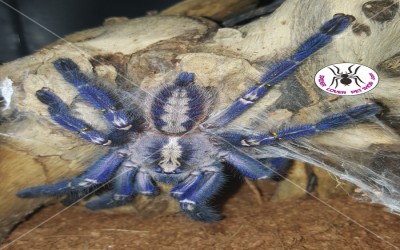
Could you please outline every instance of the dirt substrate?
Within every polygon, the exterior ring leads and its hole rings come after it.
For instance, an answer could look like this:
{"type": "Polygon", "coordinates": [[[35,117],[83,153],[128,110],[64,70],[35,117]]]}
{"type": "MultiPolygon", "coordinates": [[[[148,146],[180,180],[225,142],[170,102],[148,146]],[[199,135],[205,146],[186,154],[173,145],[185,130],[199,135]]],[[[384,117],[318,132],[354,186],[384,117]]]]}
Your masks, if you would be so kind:
{"type": "Polygon", "coordinates": [[[119,249],[304,249],[395,249],[400,246],[400,216],[387,213],[379,206],[358,203],[349,197],[342,197],[322,202],[310,197],[303,199],[284,202],[269,202],[268,197],[274,184],[268,183],[263,185],[264,201],[260,206],[257,202],[254,195],[248,186],[244,185],[224,206],[225,219],[218,224],[206,224],[192,221],[179,214],[175,214],[143,219],[136,218],[131,215],[114,215],[90,212],[80,207],[73,207],[68,209],[49,220],[41,226],[31,231],[37,225],[61,211],[64,207],[56,205],[45,208],[17,227],[10,236],[6,243],[13,243],[7,246],[3,245],[0,249],[119,249]]]}

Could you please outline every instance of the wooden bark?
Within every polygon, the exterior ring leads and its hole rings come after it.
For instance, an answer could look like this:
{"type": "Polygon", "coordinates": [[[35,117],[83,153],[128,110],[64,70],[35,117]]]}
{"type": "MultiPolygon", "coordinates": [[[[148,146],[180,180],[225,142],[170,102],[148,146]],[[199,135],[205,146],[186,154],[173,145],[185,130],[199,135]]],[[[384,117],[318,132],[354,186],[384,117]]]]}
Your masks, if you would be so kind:
{"type": "Polygon", "coordinates": [[[206,17],[211,18],[215,20],[221,20],[231,15],[240,13],[247,10],[254,8],[258,1],[259,0],[208,0],[204,1],[194,0],[186,0],[171,7],[161,12],[162,15],[180,15],[191,16],[206,17]]]}
{"type": "MultiPolygon", "coordinates": [[[[344,99],[320,94],[313,82],[314,74],[324,66],[341,62],[361,63],[377,70],[381,78],[379,86],[372,93],[374,98],[385,104],[391,110],[385,118],[395,129],[398,124],[400,81],[397,44],[400,40],[400,23],[398,15],[390,19],[389,13],[384,18],[382,12],[372,16],[365,14],[365,0],[345,1],[288,0],[272,15],[239,28],[219,28],[212,22],[197,18],[164,16],[156,16],[112,22],[102,27],[81,32],[69,37],[70,43],[61,41],[30,56],[0,66],[0,82],[7,78],[13,82],[13,95],[9,108],[2,111],[0,118],[0,157],[2,181],[0,185],[0,224],[3,237],[14,224],[43,204],[55,199],[19,199],[14,194],[19,190],[30,186],[53,182],[58,179],[76,176],[93,160],[104,152],[102,148],[90,145],[52,122],[47,113],[46,107],[35,98],[35,91],[44,87],[50,87],[77,111],[94,124],[103,126],[97,113],[90,112],[77,96],[76,90],[65,82],[53,68],[51,62],[59,57],[69,57],[79,64],[83,71],[100,75],[110,86],[128,91],[136,85],[147,92],[153,87],[170,80],[180,71],[195,72],[198,84],[219,89],[218,101],[214,110],[222,110],[263,73],[264,67],[259,62],[274,61],[294,50],[298,44],[315,32],[322,23],[338,12],[354,15],[357,21],[351,27],[300,67],[293,80],[306,91],[309,104],[295,113],[282,108],[268,114],[269,125],[258,129],[270,130],[289,118],[296,124],[322,117],[322,107],[327,104],[341,107],[344,99]]],[[[346,134],[330,133],[313,139],[315,143],[329,147],[342,148],[341,142],[347,141],[347,147],[368,149],[374,146],[398,148],[399,139],[395,131],[385,127],[391,134],[382,132],[381,128],[361,125],[346,129],[346,134]]],[[[252,112],[248,112],[233,124],[242,126],[253,123],[255,115],[266,120],[265,108],[274,106],[275,102],[285,96],[290,88],[277,87],[256,105],[252,112]]],[[[147,213],[160,213],[177,210],[168,200],[165,195],[152,200],[139,200],[127,210],[140,215],[147,213]]],[[[364,97],[346,98],[347,103],[356,105],[363,102],[364,97]]],[[[297,98],[295,94],[282,98],[288,101],[297,98]]]]}

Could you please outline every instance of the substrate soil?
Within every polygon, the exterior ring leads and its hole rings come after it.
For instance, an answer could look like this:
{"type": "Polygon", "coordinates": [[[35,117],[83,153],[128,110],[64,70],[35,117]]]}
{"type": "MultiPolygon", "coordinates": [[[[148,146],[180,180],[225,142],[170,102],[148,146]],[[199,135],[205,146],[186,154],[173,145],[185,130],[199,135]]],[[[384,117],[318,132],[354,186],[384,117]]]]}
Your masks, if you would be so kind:
{"type": "Polygon", "coordinates": [[[340,197],[330,200],[320,201],[309,196],[305,198],[288,201],[272,202],[268,200],[275,184],[265,183],[261,187],[263,194],[263,203],[259,204],[249,186],[245,185],[224,204],[223,214],[227,217],[222,221],[215,224],[207,224],[193,221],[178,213],[142,219],[126,214],[116,214],[94,213],[76,205],[59,213],[64,207],[59,204],[44,208],[19,225],[12,233],[0,249],[38,249],[42,250],[53,249],[155,249],[339,249],[395,249],[400,248],[400,216],[385,212],[380,206],[356,202],[352,197],[340,197]],[[53,216],[55,216],[39,227],[34,227],[53,216]]]}

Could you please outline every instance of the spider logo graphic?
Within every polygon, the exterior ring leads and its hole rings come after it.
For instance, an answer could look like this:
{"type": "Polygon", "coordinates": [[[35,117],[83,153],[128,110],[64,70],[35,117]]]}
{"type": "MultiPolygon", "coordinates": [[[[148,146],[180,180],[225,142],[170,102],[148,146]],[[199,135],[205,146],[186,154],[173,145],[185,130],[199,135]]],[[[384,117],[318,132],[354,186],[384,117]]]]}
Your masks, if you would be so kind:
{"type": "Polygon", "coordinates": [[[355,68],[354,73],[353,74],[352,68],[355,64],[348,66],[348,72],[340,72],[340,68],[334,65],[333,66],[336,70],[336,71],[330,67],[327,67],[333,72],[334,76],[331,83],[329,87],[331,87],[335,82],[335,90],[339,86],[339,82],[345,86],[349,86],[353,81],[351,80],[354,80],[355,84],[359,87],[361,87],[358,81],[363,82],[361,83],[366,84],[357,76],[357,72],[361,66],[361,65],[355,68]]]}

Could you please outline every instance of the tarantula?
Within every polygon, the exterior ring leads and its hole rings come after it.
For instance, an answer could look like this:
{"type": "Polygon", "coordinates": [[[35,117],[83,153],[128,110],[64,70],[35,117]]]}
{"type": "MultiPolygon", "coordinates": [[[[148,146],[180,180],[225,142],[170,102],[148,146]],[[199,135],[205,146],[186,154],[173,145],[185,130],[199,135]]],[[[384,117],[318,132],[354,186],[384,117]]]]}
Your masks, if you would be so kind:
{"type": "Polygon", "coordinates": [[[103,134],[72,115],[67,105],[50,89],[44,88],[36,92],[37,98],[48,107],[48,111],[53,120],[67,129],[76,132],[83,138],[92,143],[111,147],[109,152],[92,164],[78,177],[59,181],[53,184],[33,187],[17,192],[19,197],[28,198],[46,196],[67,195],[66,202],[70,204],[87,195],[96,188],[107,182],[112,181],[112,188],[110,192],[102,194],[98,198],[87,203],[87,207],[93,210],[104,209],[125,205],[137,194],[152,196],[159,194],[158,182],[172,185],[171,196],[179,201],[181,211],[195,220],[214,222],[219,220],[223,217],[209,205],[210,198],[214,196],[224,182],[223,163],[233,168],[246,177],[252,179],[269,179],[282,169],[283,164],[278,157],[263,164],[253,156],[240,150],[245,147],[255,147],[274,143],[280,140],[289,140],[312,135],[328,130],[340,127],[377,114],[380,110],[378,106],[372,103],[352,108],[326,117],[314,124],[306,124],[272,132],[253,134],[244,134],[240,131],[223,128],[245,111],[266,94],[270,88],[294,72],[301,62],[319,49],[330,43],[332,37],[346,29],[355,18],[348,15],[338,14],[321,26],[319,31],[303,43],[290,57],[275,64],[252,86],[246,91],[227,108],[215,116],[210,116],[212,96],[208,90],[195,84],[194,74],[183,72],[171,84],[162,86],[156,91],[149,104],[129,109],[125,108],[121,100],[106,89],[95,84],[79,68],[71,59],[62,58],[55,61],[54,66],[67,82],[75,86],[81,96],[96,109],[102,111],[105,118],[116,130],[109,134],[103,134]]]}

